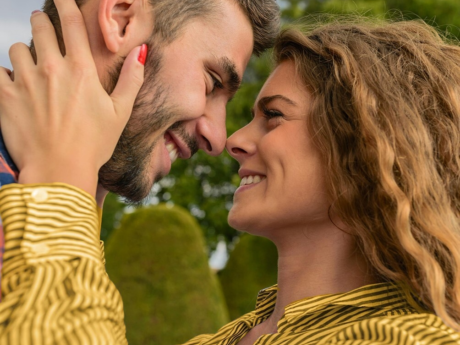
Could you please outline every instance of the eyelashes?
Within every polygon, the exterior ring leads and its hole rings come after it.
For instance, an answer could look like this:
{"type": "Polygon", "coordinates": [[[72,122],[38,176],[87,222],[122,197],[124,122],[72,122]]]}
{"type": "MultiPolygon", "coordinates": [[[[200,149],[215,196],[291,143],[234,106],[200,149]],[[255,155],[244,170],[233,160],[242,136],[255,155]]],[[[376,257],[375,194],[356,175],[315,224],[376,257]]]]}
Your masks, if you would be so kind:
{"type": "Polygon", "coordinates": [[[213,87],[211,93],[214,93],[216,89],[224,89],[224,86],[222,82],[217,79],[213,73],[210,73],[211,78],[213,83],[213,87]]]}
{"type": "Polygon", "coordinates": [[[284,118],[284,114],[281,112],[277,110],[273,109],[269,109],[265,107],[264,107],[261,109],[263,114],[266,119],[271,120],[269,119],[280,118],[278,119],[284,118]]]}

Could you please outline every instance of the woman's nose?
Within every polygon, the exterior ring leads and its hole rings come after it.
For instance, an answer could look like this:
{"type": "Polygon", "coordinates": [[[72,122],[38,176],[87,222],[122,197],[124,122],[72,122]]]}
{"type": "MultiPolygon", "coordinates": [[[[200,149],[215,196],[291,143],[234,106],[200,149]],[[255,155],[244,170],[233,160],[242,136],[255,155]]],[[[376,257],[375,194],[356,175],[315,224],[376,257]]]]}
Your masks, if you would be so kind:
{"type": "Polygon", "coordinates": [[[251,123],[240,129],[231,135],[227,140],[226,148],[228,153],[235,159],[241,163],[242,159],[255,153],[256,149],[256,143],[253,129],[251,123]]]}

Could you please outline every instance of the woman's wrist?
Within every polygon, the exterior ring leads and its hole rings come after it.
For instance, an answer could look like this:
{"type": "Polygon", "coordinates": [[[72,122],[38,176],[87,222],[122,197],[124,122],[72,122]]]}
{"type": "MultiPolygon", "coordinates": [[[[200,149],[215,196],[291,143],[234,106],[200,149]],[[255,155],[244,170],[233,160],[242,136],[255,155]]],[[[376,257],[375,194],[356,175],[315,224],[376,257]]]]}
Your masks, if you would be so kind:
{"type": "Polygon", "coordinates": [[[88,193],[94,197],[96,196],[97,184],[98,179],[96,169],[88,169],[82,170],[81,166],[78,168],[63,164],[59,167],[55,167],[44,164],[41,164],[37,167],[31,166],[25,167],[19,172],[18,182],[22,184],[61,183],[65,183],[81,189],[88,193]]]}

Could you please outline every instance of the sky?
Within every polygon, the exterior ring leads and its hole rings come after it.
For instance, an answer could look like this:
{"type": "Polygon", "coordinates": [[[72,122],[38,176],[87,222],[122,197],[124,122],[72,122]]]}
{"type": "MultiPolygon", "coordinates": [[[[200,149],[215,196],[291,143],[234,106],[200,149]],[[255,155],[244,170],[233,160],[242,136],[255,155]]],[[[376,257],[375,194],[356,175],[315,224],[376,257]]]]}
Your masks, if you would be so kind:
{"type": "Polygon", "coordinates": [[[44,1],[42,0],[2,0],[0,15],[0,66],[11,68],[11,66],[8,55],[9,47],[16,42],[22,42],[28,44],[31,38],[30,21],[29,22],[30,15],[33,10],[41,9],[44,1]]]}

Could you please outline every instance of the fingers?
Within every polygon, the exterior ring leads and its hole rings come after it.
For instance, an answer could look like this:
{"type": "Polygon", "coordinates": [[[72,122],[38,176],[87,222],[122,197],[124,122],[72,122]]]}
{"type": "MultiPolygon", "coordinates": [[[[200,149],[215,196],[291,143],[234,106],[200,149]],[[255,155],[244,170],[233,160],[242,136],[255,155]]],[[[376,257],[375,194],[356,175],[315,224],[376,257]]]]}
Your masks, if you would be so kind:
{"type": "MultiPolygon", "coordinates": [[[[11,100],[11,96],[8,91],[13,84],[13,82],[11,79],[11,74],[12,72],[8,69],[1,67],[0,68],[0,100],[3,101],[8,102],[11,100]]],[[[0,113],[0,120],[5,117],[5,116],[1,110],[0,113]]],[[[0,104],[0,108],[1,106],[3,104],[0,104]]]]}
{"type": "Polygon", "coordinates": [[[37,56],[37,65],[42,61],[46,60],[53,56],[54,58],[62,56],[59,48],[54,27],[51,22],[49,18],[45,13],[41,12],[35,12],[31,17],[32,31],[35,49],[37,56]]]}
{"type": "Polygon", "coordinates": [[[3,111],[5,106],[8,106],[14,96],[14,91],[11,86],[15,85],[11,79],[12,73],[9,69],[0,67],[0,122],[4,123],[5,119],[12,115],[7,112],[3,111]]]}
{"type": "Polygon", "coordinates": [[[144,65],[147,53],[147,45],[142,45],[144,46],[135,48],[128,56],[125,61],[117,84],[111,96],[115,109],[117,115],[123,118],[127,122],[131,114],[135,99],[144,81],[144,65]]]}
{"type": "Polygon", "coordinates": [[[12,83],[12,71],[6,68],[2,67],[0,67],[0,85],[8,85],[12,83]]]}
{"type": "Polygon", "coordinates": [[[81,60],[86,59],[91,59],[93,62],[89,42],[85,24],[83,17],[79,9],[74,0],[53,0],[59,13],[66,50],[66,56],[75,59],[81,60]]]}
{"type": "Polygon", "coordinates": [[[14,71],[16,76],[22,73],[22,71],[35,67],[35,64],[31,55],[30,50],[28,46],[22,43],[16,43],[10,47],[9,54],[10,60],[14,71]]]}

